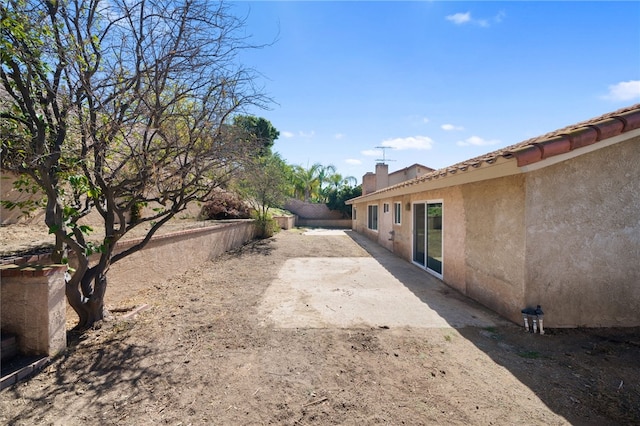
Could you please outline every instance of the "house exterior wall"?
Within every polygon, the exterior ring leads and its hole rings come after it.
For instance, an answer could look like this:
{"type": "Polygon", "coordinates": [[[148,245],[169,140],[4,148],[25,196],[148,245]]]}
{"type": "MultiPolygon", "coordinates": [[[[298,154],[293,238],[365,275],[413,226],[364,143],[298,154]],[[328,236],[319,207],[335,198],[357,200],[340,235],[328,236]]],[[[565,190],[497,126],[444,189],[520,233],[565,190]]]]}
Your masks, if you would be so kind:
{"type": "MultiPolygon", "coordinates": [[[[370,239],[379,243],[379,239],[378,238],[379,232],[368,229],[368,205],[378,205],[379,217],[382,210],[382,202],[379,203],[377,202],[360,203],[352,205],[356,212],[355,217],[352,221],[352,229],[366,236],[370,239]]],[[[352,218],[354,217],[352,212],[352,218]]]]}
{"type": "Polygon", "coordinates": [[[541,305],[545,313],[545,324],[550,327],[603,327],[640,325],[640,141],[640,135],[624,141],[616,142],[566,159],[520,169],[520,173],[436,189],[398,195],[389,190],[389,196],[373,201],[363,200],[355,204],[358,214],[352,227],[412,263],[413,252],[413,203],[442,200],[443,205],[443,267],[442,278],[444,282],[516,323],[521,323],[521,309],[541,305]],[[376,204],[382,213],[384,203],[389,203],[393,240],[389,246],[386,222],[380,221],[379,232],[367,230],[367,205],[376,204]],[[400,225],[393,224],[393,202],[402,202],[402,220],[400,225]]]}
{"type": "Polygon", "coordinates": [[[393,203],[388,199],[380,203],[378,218],[378,243],[384,247],[388,250],[393,251],[393,233],[392,235],[393,227],[393,203]],[[388,212],[384,212],[384,204],[387,204],[388,208],[388,212]]]}
{"type": "Polygon", "coordinates": [[[519,323],[524,300],[525,274],[525,233],[524,229],[525,195],[525,184],[523,175],[514,175],[465,185],[461,186],[465,214],[464,231],[466,237],[465,252],[465,279],[466,286],[464,293],[507,318],[519,323]]]}
{"type": "Polygon", "coordinates": [[[356,218],[353,222],[353,230],[365,235],[409,262],[412,262],[413,250],[413,203],[439,200],[443,200],[443,257],[444,261],[443,280],[452,287],[464,292],[466,271],[464,255],[466,238],[464,230],[465,216],[462,193],[459,187],[453,187],[438,190],[421,192],[409,195],[388,198],[374,202],[353,204],[357,211],[356,218]],[[379,232],[372,231],[367,228],[367,205],[377,204],[379,211],[379,232]],[[393,224],[393,203],[401,203],[401,221],[399,225],[393,224]],[[388,203],[390,207],[389,213],[383,213],[383,203],[388,203]],[[393,230],[393,236],[389,232],[393,230]]]}
{"type": "MultiPolygon", "coordinates": [[[[525,197],[523,176],[511,176],[487,181],[420,192],[398,197],[391,197],[373,202],[355,204],[357,215],[353,229],[392,251],[407,261],[412,263],[413,249],[413,204],[430,201],[443,200],[443,281],[448,285],[484,304],[504,316],[516,322],[520,322],[520,311],[524,306],[524,207],[525,197]],[[390,203],[389,219],[393,223],[393,202],[403,203],[401,225],[392,225],[393,240],[390,245],[387,226],[379,219],[379,232],[367,230],[367,205],[376,204],[382,213],[384,203],[390,203]]],[[[386,216],[380,213],[379,217],[386,216]]]]}
{"type": "MultiPolygon", "coordinates": [[[[392,251],[401,257],[411,262],[412,254],[412,196],[401,196],[399,197],[394,197],[391,201],[391,205],[392,211],[394,203],[401,203],[401,219],[400,224],[393,224],[393,246],[392,251]]],[[[392,212],[392,222],[393,220],[393,211],[392,212]]]]}
{"type": "Polygon", "coordinates": [[[527,262],[526,276],[527,288],[525,299],[528,304],[541,304],[545,312],[545,321],[548,325],[560,327],[589,326],[627,326],[640,324],[640,182],[640,138],[635,138],[527,174],[526,186],[527,202],[526,220],[527,262]]]}
{"type": "Polygon", "coordinates": [[[388,174],[388,181],[389,185],[394,185],[408,180],[413,179],[433,170],[433,169],[423,166],[416,164],[408,167],[392,173],[388,174]]]}

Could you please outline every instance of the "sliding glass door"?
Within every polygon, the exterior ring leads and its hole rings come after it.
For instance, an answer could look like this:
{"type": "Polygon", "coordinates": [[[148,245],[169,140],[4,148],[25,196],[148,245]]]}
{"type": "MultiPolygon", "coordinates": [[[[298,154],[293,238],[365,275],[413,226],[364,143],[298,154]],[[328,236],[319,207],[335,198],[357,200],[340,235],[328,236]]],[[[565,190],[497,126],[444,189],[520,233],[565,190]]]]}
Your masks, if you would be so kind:
{"type": "Polygon", "coordinates": [[[442,255],[443,241],[442,234],[443,230],[442,221],[442,202],[427,202],[413,204],[413,262],[435,273],[441,277],[442,275],[442,264],[443,260],[442,255]]]}

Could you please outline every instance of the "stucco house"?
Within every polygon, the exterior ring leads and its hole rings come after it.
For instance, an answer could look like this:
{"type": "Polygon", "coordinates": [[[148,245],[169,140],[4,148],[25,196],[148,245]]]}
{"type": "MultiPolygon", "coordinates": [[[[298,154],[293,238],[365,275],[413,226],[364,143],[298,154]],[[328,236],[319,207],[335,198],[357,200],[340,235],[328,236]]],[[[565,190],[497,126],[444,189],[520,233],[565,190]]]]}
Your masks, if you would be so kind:
{"type": "Polygon", "coordinates": [[[380,189],[413,179],[434,171],[434,169],[428,167],[417,163],[391,173],[389,173],[387,164],[383,162],[376,163],[376,169],[375,173],[368,172],[363,176],[362,185],[362,194],[365,195],[380,189]]]}
{"type": "Polygon", "coordinates": [[[515,322],[521,322],[521,308],[541,305],[545,314],[545,325],[552,327],[578,327],[640,326],[640,103],[461,163],[367,193],[348,202],[353,207],[352,228],[463,293],[515,322]]]}

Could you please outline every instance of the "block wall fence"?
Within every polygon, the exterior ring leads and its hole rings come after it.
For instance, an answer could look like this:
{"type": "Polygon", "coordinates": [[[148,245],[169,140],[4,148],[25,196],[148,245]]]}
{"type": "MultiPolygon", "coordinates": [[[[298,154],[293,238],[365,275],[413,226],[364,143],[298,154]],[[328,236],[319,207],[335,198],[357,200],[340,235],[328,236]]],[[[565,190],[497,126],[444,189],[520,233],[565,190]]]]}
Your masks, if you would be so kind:
{"type": "MultiPolygon", "coordinates": [[[[14,258],[13,262],[0,265],[0,290],[1,327],[3,331],[18,335],[18,350],[25,355],[41,355],[54,356],[66,348],[66,304],[64,275],[67,269],[65,265],[47,265],[48,256],[40,256],[33,258],[14,258]]],[[[143,249],[112,265],[108,273],[107,305],[110,291],[115,287],[126,293],[128,281],[135,280],[149,285],[182,273],[195,265],[201,264],[248,242],[256,237],[257,228],[252,220],[243,220],[176,232],[156,237],[143,249]]],[[[138,240],[120,242],[116,249],[123,250],[135,244],[138,240]]]]}

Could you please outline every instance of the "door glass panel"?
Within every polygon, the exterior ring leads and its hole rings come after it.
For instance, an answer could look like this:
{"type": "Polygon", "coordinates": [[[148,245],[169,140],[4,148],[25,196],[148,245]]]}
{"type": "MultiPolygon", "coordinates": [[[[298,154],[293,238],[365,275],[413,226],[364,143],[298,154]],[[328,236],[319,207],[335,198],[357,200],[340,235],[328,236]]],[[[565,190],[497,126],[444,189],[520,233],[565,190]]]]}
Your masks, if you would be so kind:
{"type": "Polygon", "coordinates": [[[425,241],[426,243],[425,234],[425,204],[414,204],[413,214],[414,232],[413,239],[414,243],[413,252],[413,261],[425,267],[425,241]]]}
{"type": "Polygon", "coordinates": [[[442,273],[442,203],[427,204],[427,268],[432,270],[440,274],[442,273]]]}

